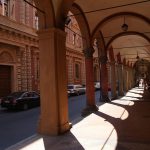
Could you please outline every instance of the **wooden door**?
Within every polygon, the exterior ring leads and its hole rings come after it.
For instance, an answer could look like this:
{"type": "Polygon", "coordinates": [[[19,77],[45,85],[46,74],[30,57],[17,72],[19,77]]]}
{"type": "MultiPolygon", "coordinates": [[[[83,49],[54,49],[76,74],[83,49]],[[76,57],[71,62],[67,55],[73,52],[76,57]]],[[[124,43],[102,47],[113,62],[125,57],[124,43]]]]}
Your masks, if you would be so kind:
{"type": "Polygon", "coordinates": [[[9,94],[10,94],[11,90],[11,66],[1,65],[0,66],[0,97],[5,96],[9,94]]]}

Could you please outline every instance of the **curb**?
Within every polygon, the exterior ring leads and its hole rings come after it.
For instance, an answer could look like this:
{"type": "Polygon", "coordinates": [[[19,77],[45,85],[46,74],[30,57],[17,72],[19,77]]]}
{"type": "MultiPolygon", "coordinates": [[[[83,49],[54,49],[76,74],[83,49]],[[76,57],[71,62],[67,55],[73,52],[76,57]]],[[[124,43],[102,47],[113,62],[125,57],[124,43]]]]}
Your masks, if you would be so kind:
{"type": "Polygon", "coordinates": [[[37,134],[35,134],[31,136],[13,145],[5,149],[6,150],[18,150],[22,148],[28,144],[31,143],[36,140],[40,138],[41,138],[41,136],[37,134]]]}

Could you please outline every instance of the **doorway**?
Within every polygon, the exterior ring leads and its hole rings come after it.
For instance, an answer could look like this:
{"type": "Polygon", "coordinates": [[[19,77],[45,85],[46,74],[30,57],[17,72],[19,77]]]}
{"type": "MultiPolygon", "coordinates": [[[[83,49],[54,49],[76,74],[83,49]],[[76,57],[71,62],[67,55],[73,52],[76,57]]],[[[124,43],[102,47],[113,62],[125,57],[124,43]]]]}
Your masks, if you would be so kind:
{"type": "Polygon", "coordinates": [[[0,97],[5,96],[11,93],[11,66],[4,65],[0,65],[0,97]]]}

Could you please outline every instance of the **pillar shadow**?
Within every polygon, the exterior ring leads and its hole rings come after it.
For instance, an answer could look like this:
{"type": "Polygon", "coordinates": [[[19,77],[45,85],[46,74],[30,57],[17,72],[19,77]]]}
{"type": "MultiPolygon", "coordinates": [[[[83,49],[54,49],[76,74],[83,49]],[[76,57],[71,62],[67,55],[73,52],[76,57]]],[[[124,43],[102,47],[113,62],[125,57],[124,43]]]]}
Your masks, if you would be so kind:
{"type": "Polygon", "coordinates": [[[144,94],[142,93],[141,93],[129,91],[129,93],[137,94],[142,95],[144,94]]]}
{"type": "MultiPolygon", "coordinates": [[[[135,150],[147,149],[148,150],[150,147],[150,134],[147,132],[150,131],[150,103],[142,103],[146,101],[142,100],[140,104],[138,101],[133,101],[134,103],[134,105],[132,106],[120,104],[112,102],[110,104],[122,107],[128,112],[128,117],[124,120],[122,120],[120,116],[120,118],[115,118],[109,115],[99,111],[99,112],[94,113],[97,115],[104,118],[105,120],[106,121],[110,123],[114,126],[114,129],[117,133],[118,139],[117,143],[116,150],[126,150],[130,149],[135,150]]],[[[149,93],[149,97],[150,99],[150,95],[149,93]]],[[[122,113],[121,116],[123,115],[122,113]]]]}
{"type": "Polygon", "coordinates": [[[8,149],[9,150],[16,150],[27,149],[31,150],[35,149],[40,150],[76,150],[76,149],[80,150],[84,150],[84,148],[82,146],[70,131],[62,135],[56,136],[51,136],[41,135],[37,134],[29,138],[28,138],[21,142],[15,145],[8,149]]]}
{"type": "Polygon", "coordinates": [[[125,95],[124,97],[134,98],[141,99],[143,97],[133,96],[129,96],[125,95]]]}
{"type": "Polygon", "coordinates": [[[71,132],[69,132],[65,133],[65,134],[53,137],[51,137],[51,140],[49,136],[42,136],[45,150],[84,150],[84,149],[77,139],[76,138],[71,132]]]}

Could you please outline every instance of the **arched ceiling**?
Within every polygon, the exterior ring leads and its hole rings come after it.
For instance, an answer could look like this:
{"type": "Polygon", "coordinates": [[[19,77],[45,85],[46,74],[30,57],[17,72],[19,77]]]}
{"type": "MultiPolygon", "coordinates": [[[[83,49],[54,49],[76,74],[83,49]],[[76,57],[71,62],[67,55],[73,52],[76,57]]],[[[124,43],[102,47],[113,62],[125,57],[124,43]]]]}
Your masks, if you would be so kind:
{"type": "MultiPolygon", "coordinates": [[[[73,1],[82,9],[87,20],[89,26],[90,32],[94,39],[99,37],[99,34],[100,30],[103,35],[105,41],[105,45],[110,44],[113,46],[115,52],[115,56],[119,51],[121,54],[122,58],[126,58],[129,62],[135,63],[137,54],[138,52],[139,57],[145,59],[150,60],[150,8],[150,1],[146,1],[142,2],[142,0],[115,0],[111,1],[101,0],[86,0],[86,2],[82,0],[77,0],[73,1]],[[122,26],[124,22],[128,25],[128,29],[125,33],[120,26],[122,26]],[[133,5],[124,6],[115,8],[114,7],[122,5],[130,4],[132,3],[133,5]],[[123,34],[125,35],[120,37],[119,36],[113,40],[112,40],[116,35],[120,35],[123,34]],[[111,39],[113,42],[110,43],[111,39]],[[138,4],[133,4],[133,3],[137,3],[138,4]],[[107,8],[111,8],[112,9],[107,9],[107,8]],[[142,37],[147,37],[145,38],[142,37]],[[128,47],[133,47],[131,48],[128,47]]],[[[73,14],[76,15],[81,15],[79,14],[73,14]]]]}
{"type": "MultiPolygon", "coordinates": [[[[141,3],[133,5],[126,6],[117,8],[113,8],[110,7],[113,7],[123,5],[137,2],[141,2],[141,0],[125,0],[127,1],[121,0],[115,0],[111,1],[101,0],[86,0],[86,4],[84,0],[75,0],[75,4],[76,2],[82,9],[85,14],[86,17],[88,21],[91,33],[95,30],[96,26],[104,19],[113,14],[119,13],[122,12],[131,12],[139,14],[148,18],[150,17],[150,12],[149,10],[150,6],[150,2],[141,3]],[[111,8],[109,9],[103,10],[101,9],[106,9],[104,8],[111,8]],[[101,11],[95,11],[96,10],[100,10],[101,11]],[[85,12],[89,12],[91,13],[87,13],[85,12]],[[91,12],[89,11],[93,11],[94,12],[91,12]]],[[[121,19],[121,16],[118,21],[115,20],[114,22],[112,18],[112,25],[118,27],[119,25],[121,26],[123,22],[123,15],[121,19]],[[115,25],[114,23],[115,21],[115,25]]],[[[130,22],[130,24],[132,23],[130,19],[132,17],[130,17],[126,20],[130,22]]],[[[120,30],[120,28],[116,28],[114,32],[120,30]]],[[[109,22],[109,28],[111,25],[111,18],[109,22]]],[[[108,32],[111,31],[112,27],[110,30],[107,30],[108,32]]],[[[107,36],[109,35],[108,33],[107,36]]],[[[136,25],[135,23],[134,25],[136,25]]],[[[134,28],[133,26],[132,28],[134,28]]]]}
{"type": "Polygon", "coordinates": [[[139,57],[139,59],[144,59],[150,61],[150,43],[145,39],[144,38],[137,35],[126,35],[128,36],[123,36],[118,38],[112,42],[112,44],[114,51],[114,55],[116,56],[120,51],[122,61],[125,57],[127,63],[127,61],[128,61],[133,64],[138,60],[137,57],[138,55],[139,57]]]}
{"type": "MultiPolygon", "coordinates": [[[[119,49],[115,52],[120,51],[121,55],[125,56],[129,59],[129,53],[130,54],[134,53],[135,54],[130,56],[130,57],[134,57],[132,59],[136,57],[138,51],[140,57],[143,57],[149,60],[150,54],[149,52],[150,50],[149,46],[144,46],[146,45],[150,45],[150,0],[111,0],[113,1],[100,0],[51,0],[52,4],[53,2],[53,7],[55,16],[56,26],[59,27],[64,18],[67,13],[67,11],[74,10],[76,10],[71,8],[75,5],[79,7],[75,9],[80,8],[80,10],[75,12],[74,11],[74,15],[80,15],[85,17],[85,19],[81,19],[80,17],[76,17],[76,18],[80,18],[79,22],[84,25],[85,24],[80,22],[87,20],[86,21],[86,23],[88,27],[89,31],[88,31],[92,38],[94,39],[99,37],[99,31],[103,34],[105,45],[110,44],[115,48],[126,47],[128,47],[143,46],[143,47],[130,48],[119,49]],[[125,33],[120,26],[122,26],[124,22],[128,25],[128,29],[125,33]],[[117,36],[118,34],[119,36],[113,40],[112,39],[117,36]],[[123,34],[124,34],[124,36],[118,37],[123,34]],[[141,53],[148,53],[146,54],[140,54],[141,53]],[[109,42],[112,41],[114,42],[109,42]]],[[[83,29],[85,28],[81,28],[81,30],[83,29]]],[[[87,30],[87,28],[84,29],[87,30]]]]}

